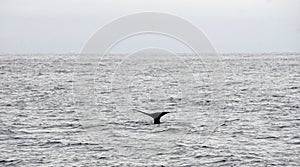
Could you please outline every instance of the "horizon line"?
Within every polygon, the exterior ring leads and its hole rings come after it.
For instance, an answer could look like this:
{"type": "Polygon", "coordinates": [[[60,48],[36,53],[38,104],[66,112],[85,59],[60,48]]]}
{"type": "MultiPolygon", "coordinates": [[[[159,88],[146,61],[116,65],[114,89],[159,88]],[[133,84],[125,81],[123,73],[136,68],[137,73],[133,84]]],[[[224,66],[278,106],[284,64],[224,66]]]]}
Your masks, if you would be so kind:
{"type": "MultiPolygon", "coordinates": [[[[67,55],[72,54],[76,55],[87,54],[100,54],[98,53],[87,53],[69,52],[62,52],[64,53],[56,52],[20,52],[13,53],[11,52],[0,52],[0,55],[67,55]]],[[[281,54],[285,53],[292,54],[300,54],[300,51],[268,51],[264,52],[215,52],[218,54],[281,54]]],[[[108,54],[111,54],[109,55],[120,54],[131,54],[131,52],[113,52],[108,54]]],[[[176,54],[194,54],[196,53],[190,52],[173,52],[176,54]]],[[[154,53],[158,53],[160,52],[156,52],[154,53]]],[[[150,51],[149,53],[151,53],[150,51]]]]}

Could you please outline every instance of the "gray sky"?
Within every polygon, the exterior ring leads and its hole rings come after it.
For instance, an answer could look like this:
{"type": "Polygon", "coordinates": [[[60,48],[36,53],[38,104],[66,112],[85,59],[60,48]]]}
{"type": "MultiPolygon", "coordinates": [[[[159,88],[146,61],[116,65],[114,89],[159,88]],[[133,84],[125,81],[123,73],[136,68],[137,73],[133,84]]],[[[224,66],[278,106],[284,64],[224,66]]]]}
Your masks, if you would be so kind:
{"type": "MultiPolygon", "coordinates": [[[[1,22],[0,31],[0,53],[79,53],[82,47],[91,35],[98,29],[112,20],[122,16],[145,11],[163,12],[173,14],[188,20],[201,29],[212,43],[218,52],[300,52],[300,0],[183,0],[83,0],[25,0],[0,0],[0,18],[1,22]]],[[[176,52],[185,52],[186,50],[178,44],[170,39],[159,39],[162,37],[152,36],[136,37],[123,42],[112,51],[117,51],[126,52],[137,47],[145,47],[150,44],[156,45],[165,44],[172,46],[176,52]]]]}

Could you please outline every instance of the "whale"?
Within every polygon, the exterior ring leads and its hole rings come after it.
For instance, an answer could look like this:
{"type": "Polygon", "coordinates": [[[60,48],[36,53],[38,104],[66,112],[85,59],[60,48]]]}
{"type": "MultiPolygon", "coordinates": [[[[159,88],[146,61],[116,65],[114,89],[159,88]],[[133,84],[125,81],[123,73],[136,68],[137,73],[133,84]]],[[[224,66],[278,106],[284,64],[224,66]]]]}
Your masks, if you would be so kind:
{"type": "Polygon", "coordinates": [[[151,117],[154,119],[154,124],[160,124],[161,123],[160,120],[161,117],[171,112],[161,112],[151,113],[151,114],[141,111],[142,110],[133,109],[133,110],[141,113],[151,117]]]}

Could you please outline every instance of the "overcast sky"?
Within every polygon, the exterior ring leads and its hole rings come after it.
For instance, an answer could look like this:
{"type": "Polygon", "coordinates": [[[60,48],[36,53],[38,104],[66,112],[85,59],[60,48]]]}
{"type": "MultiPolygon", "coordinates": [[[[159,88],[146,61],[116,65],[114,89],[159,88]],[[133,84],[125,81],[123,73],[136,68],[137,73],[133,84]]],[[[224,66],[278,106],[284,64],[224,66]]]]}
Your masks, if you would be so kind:
{"type": "MultiPolygon", "coordinates": [[[[201,29],[206,35],[218,52],[300,52],[300,0],[64,0],[0,0],[0,53],[79,53],[82,47],[92,34],[101,27],[114,19],[127,15],[146,11],[163,12],[173,14],[188,20],[201,29]]],[[[144,47],[140,41],[147,40],[157,44],[157,37],[132,38],[120,44],[115,50],[125,52],[137,46],[144,47]]],[[[163,40],[158,41],[168,43],[173,46],[175,51],[182,52],[181,48],[174,42],[169,39],[163,40]]]]}

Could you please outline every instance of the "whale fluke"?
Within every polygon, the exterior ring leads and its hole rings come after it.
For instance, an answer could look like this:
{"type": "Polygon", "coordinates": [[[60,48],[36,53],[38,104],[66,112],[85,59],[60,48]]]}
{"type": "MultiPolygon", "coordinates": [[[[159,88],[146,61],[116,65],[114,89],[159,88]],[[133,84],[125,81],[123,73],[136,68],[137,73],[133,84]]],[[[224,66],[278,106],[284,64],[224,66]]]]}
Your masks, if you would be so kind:
{"type": "Polygon", "coordinates": [[[138,112],[142,113],[151,117],[154,119],[154,124],[160,124],[160,118],[170,112],[161,112],[151,113],[153,114],[146,113],[142,111],[136,109],[132,109],[138,112]]]}

